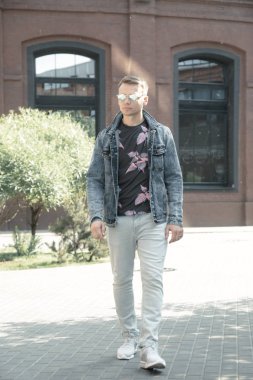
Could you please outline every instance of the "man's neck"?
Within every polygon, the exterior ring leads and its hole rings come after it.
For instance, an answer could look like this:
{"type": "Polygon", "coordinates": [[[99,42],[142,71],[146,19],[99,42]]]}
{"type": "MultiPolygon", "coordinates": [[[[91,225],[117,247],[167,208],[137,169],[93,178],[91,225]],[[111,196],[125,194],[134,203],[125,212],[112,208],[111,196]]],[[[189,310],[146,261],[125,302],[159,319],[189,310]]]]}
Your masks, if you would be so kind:
{"type": "Polygon", "coordinates": [[[123,116],[123,119],[122,120],[125,125],[130,126],[135,126],[141,124],[144,120],[144,118],[142,114],[141,115],[137,117],[135,116],[136,117],[127,116],[123,116]]]}

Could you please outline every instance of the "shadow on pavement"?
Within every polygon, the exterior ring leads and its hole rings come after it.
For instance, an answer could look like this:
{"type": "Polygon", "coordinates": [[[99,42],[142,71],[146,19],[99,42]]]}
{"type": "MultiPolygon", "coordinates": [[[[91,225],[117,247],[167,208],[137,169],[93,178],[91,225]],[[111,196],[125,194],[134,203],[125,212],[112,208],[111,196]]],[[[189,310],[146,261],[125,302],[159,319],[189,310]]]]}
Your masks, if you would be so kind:
{"type": "Polygon", "coordinates": [[[68,380],[83,379],[133,380],[153,377],[161,379],[212,380],[229,380],[233,379],[248,380],[253,379],[253,361],[252,338],[253,314],[253,299],[241,299],[237,301],[221,301],[199,304],[166,304],[160,332],[160,350],[167,363],[167,368],[162,371],[146,371],[139,368],[139,355],[129,361],[118,361],[115,356],[117,348],[122,342],[119,328],[116,319],[91,318],[84,320],[76,321],[68,320],[60,322],[12,323],[5,323],[1,324],[0,343],[0,380],[7,380],[25,379],[26,380],[39,379],[43,380],[54,379],[68,380]]]}

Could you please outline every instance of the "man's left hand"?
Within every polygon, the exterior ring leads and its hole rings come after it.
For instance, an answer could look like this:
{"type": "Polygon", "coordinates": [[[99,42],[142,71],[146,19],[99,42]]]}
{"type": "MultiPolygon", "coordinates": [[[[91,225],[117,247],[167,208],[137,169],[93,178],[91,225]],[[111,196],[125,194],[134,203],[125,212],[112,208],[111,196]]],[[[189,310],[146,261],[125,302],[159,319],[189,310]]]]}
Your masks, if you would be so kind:
{"type": "Polygon", "coordinates": [[[168,239],[170,234],[171,234],[171,239],[170,237],[169,243],[171,243],[175,242],[179,240],[183,237],[183,227],[179,225],[167,224],[165,230],[165,236],[166,240],[168,239]]]}

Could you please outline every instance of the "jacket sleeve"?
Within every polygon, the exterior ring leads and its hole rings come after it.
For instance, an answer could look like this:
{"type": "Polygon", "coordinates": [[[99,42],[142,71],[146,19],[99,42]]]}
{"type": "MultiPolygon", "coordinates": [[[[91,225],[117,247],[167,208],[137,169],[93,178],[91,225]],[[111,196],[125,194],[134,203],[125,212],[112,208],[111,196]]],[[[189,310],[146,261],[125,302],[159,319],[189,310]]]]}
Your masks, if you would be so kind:
{"type": "Polygon", "coordinates": [[[177,152],[174,140],[171,132],[169,128],[165,127],[165,142],[166,148],[164,164],[164,176],[165,186],[167,191],[168,207],[169,212],[167,222],[168,224],[183,225],[183,182],[182,173],[177,152]]]}
{"type": "Polygon", "coordinates": [[[95,217],[99,218],[103,220],[104,214],[104,194],[105,184],[104,165],[103,150],[102,146],[103,138],[104,131],[99,133],[99,134],[96,140],[89,168],[87,174],[87,197],[90,220],[94,219],[95,217]]]}

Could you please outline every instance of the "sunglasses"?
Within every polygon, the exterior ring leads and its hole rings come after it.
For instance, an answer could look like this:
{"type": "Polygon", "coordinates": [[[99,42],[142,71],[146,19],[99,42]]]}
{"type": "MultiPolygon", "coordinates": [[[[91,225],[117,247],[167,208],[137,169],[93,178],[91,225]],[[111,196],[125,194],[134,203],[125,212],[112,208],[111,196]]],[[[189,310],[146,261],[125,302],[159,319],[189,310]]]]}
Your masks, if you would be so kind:
{"type": "Polygon", "coordinates": [[[130,95],[120,94],[116,95],[119,101],[122,102],[126,100],[127,99],[129,99],[131,101],[136,101],[142,97],[144,95],[140,95],[136,93],[130,95]]]}

